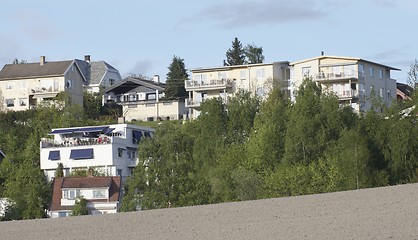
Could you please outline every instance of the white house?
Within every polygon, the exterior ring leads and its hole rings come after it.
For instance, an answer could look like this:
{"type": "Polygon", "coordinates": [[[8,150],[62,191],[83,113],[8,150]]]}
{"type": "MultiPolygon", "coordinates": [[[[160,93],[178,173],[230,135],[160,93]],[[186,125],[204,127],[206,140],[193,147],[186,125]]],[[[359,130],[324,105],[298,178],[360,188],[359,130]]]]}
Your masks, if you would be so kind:
{"type": "Polygon", "coordinates": [[[54,178],[53,183],[53,188],[52,201],[49,209],[47,213],[49,217],[54,218],[65,217],[70,216],[72,210],[76,202],[77,198],[83,197],[87,202],[86,207],[89,215],[93,215],[115,213],[118,211],[121,194],[121,178],[118,176],[96,177],[89,176],[85,177],[62,177],[54,178]]]}
{"type": "Polygon", "coordinates": [[[127,124],[114,124],[103,126],[92,126],[54,129],[49,133],[50,138],[42,138],[40,145],[40,166],[50,182],[54,176],[59,163],[63,164],[64,171],[64,177],[70,176],[72,172],[79,170],[87,170],[92,169],[100,175],[111,176],[121,176],[123,181],[130,175],[132,170],[138,163],[137,150],[140,139],[144,137],[152,137],[155,129],[127,124]]]}

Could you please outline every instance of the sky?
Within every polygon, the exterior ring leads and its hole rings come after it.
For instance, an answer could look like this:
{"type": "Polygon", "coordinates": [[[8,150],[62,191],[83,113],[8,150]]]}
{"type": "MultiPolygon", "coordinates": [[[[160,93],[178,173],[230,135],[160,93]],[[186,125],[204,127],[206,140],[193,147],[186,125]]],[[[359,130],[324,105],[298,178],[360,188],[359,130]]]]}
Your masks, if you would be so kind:
{"type": "Polygon", "coordinates": [[[92,61],[105,61],[119,70],[123,78],[133,74],[139,74],[151,77],[157,74],[164,81],[174,55],[183,59],[187,69],[222,66],[226,51],[232,46],[232,42],[236,36],[243,45],[252,44],[262,48],[266,63],[281,61],[297,61],[318,56],[323,52],[327,55],[336,56],[356,57],[401,69],[401,71],[392,71],[391,77],[400,82],[406,82],[407,74],[411,66],[418,57],[418,0],[230,0],[153,0],[74,0],[70,1],[50,0],[0,0],[0,67],[16,59],[39,63],[40,56],[46,56],[46,61],[59,61],[75,59],[84,59],[84,55],[90,55],[92,61]]]}

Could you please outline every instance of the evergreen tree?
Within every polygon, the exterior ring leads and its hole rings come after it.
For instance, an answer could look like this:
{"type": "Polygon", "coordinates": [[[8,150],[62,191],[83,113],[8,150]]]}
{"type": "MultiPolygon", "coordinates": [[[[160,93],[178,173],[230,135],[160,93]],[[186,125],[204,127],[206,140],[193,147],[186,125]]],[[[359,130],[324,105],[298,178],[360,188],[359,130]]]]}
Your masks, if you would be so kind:
{"type": "Polygon", "coordinates": [[[227,50],[226,55],[227,61],[226,59],[226,64],[229,66],[237,65],[241,65],[245,63],[245,51],[242,46],[241,42],[239,41],[237,37],[236,36],[233,42],[232,41],[232,46],[231,48],[227,50]]]}
{"type": "Polygon", "coordinates": [[[55,172],[54,176],[57,177],[64,177],[63,166],[63,164],[62,163],[58,163],[58,166],[55,172]]]}
{"type": "Polygon", "coordinates": [[[187,97],[187,93],[185,89],[185,80],[187,80],[189,76],[185,67],[184,60],[176,56],[174,56],[172,62],[169,67],[168,66],[169,71],[166,76],[167,76],[167,79],[165,91],[165,97],[168,98],[183,98],[187,97]]]}

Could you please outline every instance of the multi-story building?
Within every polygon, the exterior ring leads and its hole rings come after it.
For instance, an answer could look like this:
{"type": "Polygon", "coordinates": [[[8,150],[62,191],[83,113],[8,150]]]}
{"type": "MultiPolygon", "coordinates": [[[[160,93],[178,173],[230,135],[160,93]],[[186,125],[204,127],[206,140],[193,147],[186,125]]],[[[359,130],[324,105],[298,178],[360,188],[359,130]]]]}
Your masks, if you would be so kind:
{"type": "Polygon", "coordinates": [[[306,77],[310,77],[320,85],[324,91],[331,91],[338,96],[341,104],[350,105],[356,112],[362,112],[370,110],[371,106],[371,99],[374,94],[382,99],[383,102],[389,104],[396,98],[396,80],[390,78],[390,71],[399,69],[358,58],[348,57],[326,56],[322,55],[318,57],[290,63],[291,69],[291,75],[292,97],[294,100],[294,92],[306,77]]]}
{"type": "Polygon", "coordinates": [[[121,199],[121,178],[118,176],[110,176],[98,177],[89,176],[85,177],[58,177],[53,179],[52,200],[49,209],[47,213],[49,217],[54,218],[70,216],[78,198],[82,198],[86,199],[86,209],[89,215],[93,215],[115,213],[118,211],[121,199]]]}
{"type": "Polygon", "coordinates": [[[187,113],[185,107],[185,102],[183,98],[173,99],[166,99],[164,96],[164,92],[166,84],[159,81],[159,76],[155,75],[154,80],[146,80],[134,77],[129,77],[118,83],[105,89],[103,98],[103,102],[106,103],[113,102],[122,106],[123,117],[124,117],[126,121],[145,121],[168,120],[178,120],[183,118],[183,115],[187,113]]]}
{"type": "Polygon", "coordinates": [[[289,92],[290,88],[289,77],[290,79],[289,66],[289,62],[284,61],[282,62],[266,63],[229,66],[210,68],[200,68],[190,69],[191,75],[191,79],[185,81],[185,88],[189,93],[189,97],[186,101],[186,107],[189,108],[189,117],[196,118],[200,113],[200,104],[207,99],[219,97],[227,104],[228,97],[233,96],[241,89],[251,92],[261,97],[265,97],[271,88],[273,82],[279,82],[285,91],[289,92]]]}
{"type": "Polygon", "coordinates": [[[42,102],[47,100],[51,100],[57,96],[61,92],[66,92],[74,103],[83,105],[83,82],[85,82],[85,78],[79,67],[74,60],[69,61],[47,62],[45,56],[41,56],[39,63],[11,64],[6,64],[0,72],[0,89],[6,110],[10,110],[17,111],[30,109],[35,107],[42,102]]]}
{"type": "Polygon", "coordinates": [[[65,128],[53,129],[49,134],[52,138],[42,138],[40,145],[40,166],[49,181],[55,176],[55,172],[60,162],[63,166],[64,177],[69,176],[75,171],[80,170],[87,171],[92,170],[99,175],[110,176],[121,176],[123,181],[126,177],[131,175],[131,171],[138,164],[137,151],[138,145],[141,138],[153,136],[154,130],[150,128],[127,124],[114,124],[114,125],[65,128]]]}

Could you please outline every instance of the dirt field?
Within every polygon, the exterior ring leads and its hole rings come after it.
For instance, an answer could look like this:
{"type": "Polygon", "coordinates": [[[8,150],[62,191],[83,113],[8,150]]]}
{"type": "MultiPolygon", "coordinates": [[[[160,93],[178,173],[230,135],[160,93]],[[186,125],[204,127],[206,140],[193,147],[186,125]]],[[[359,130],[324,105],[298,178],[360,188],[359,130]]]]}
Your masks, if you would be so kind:
{"type": "Polygon", "coordinates": [[[96,239],[418,239],[418,184],[407,185],[316,195],[242,202],[211,205],[116,214],[110,215],[74,217],[59,219],[48,219],[6,222],[0,222],[0,239],[16,239],[35,240],[40,239],[96,239]]]}

